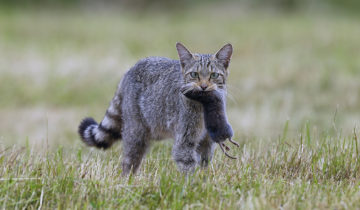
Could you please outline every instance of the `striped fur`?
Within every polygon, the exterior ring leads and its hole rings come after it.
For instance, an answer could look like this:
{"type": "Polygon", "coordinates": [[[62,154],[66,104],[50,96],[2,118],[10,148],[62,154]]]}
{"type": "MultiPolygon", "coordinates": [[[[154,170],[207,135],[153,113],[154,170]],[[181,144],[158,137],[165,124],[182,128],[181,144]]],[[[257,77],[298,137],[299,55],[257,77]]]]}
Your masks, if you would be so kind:
{"type": "Polygon", "coordinates": [[[115,141],[121,138],[121,127],[122,123],[121,114],[115,106],[120,103],[119,97],[115,96],[112,101],[109,108],[108,108],[104,117],[99,125],[93,118],[87,118],[83,119],[79,126],[78,131],[80,136],[84,143],[85,143],[89,146],[94,146],[98,148],[106,149],[110,147],[115,141]]]}

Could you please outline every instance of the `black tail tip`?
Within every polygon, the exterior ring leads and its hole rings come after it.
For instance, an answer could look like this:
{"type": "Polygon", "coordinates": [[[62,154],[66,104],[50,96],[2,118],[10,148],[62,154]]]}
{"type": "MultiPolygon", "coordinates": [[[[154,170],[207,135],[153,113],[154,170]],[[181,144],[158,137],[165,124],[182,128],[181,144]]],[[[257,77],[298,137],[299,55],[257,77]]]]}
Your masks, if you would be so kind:
{"type": "Polygon", "coordinates": [[[79,135],[83,138],[81,139],[85,139],[85,138],[84,134],[86,129],[90,126],[93,125],[97,125],[97,123],[94,119],[89,117],[90,118],[86,118],[82,120],[79,126],[78,131],[79,135]]]}

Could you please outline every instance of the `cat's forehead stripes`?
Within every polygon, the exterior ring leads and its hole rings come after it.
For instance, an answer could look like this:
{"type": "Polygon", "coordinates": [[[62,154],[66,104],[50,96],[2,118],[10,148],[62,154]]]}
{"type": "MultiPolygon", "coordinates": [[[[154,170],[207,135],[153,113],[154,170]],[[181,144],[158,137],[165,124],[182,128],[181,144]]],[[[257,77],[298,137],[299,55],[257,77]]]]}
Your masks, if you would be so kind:
{"type": "Polygon", "coordinates": [[[200,56],[199,65],[200,65],[202,69],[206,69],[210,64],[211,60],[209,59],[213,56],[209,54],[203,54],[200,56]]]}
{"type": "Polygon", "coordinates": [[[212,68],[213,69],[211,64],[212,62],[212,55],[210,54],[196,54],[194,55],[197,65],[197,69],[200,73],[207,74],[210,72],[212,72],[212,68]]]}

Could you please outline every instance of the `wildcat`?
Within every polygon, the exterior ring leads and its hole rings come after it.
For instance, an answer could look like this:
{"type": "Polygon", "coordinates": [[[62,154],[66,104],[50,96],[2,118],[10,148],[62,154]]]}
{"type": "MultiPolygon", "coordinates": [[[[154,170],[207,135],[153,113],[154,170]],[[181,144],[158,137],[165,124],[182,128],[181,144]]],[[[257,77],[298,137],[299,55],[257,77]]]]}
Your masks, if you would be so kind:
{"type": "Polygon", "coordinates": [[[174,138],[172,155],[179,169],[185,172],[192,171],[197,164],[206,167],[211,160],[215,145],[205,128],[202,103],[188,98],[180,91],[184,89],[202,91],[217,91],[225,100],[226,90],[226,81],[229,73],[228,68],[233,49],[231,44],[225,44],[216,54],[203,54],[191,53],[182,43],[177,43],[176,46],[179,57],[179,61],[161,57],[148,57],[137,62],[124,76],[118,86],[117,90],[103,119],[99,125],[93,118],[86,118],[80,123],[78,131],[82,139],[87,145],[105,149],[110,147],[117,140],[122,138],[123,146],[122,175],[126,175],[131,172],[135,173],[152,140],[159,140],[167,138],[174,138]]]}

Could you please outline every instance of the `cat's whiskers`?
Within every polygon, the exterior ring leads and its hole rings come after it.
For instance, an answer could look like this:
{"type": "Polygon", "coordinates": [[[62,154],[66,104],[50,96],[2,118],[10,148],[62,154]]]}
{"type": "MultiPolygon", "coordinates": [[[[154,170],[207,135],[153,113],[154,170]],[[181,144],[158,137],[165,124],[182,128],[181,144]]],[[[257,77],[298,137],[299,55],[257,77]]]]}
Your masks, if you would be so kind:
{"type": "Polygon", "coordinates": [[[238,105],[238,104],[234,96],[229,92],[227,92],[227,97],[233,102],[237,105],[238,105]]]}
{"type": "Polygon", "coordinates": [[[185,94],[194,89],[191,87],[187,88],[184,92],[183,90],[183,94],[185,94]]]}
{"type": "Polygon", "coordinates": [[[226,87],[230,87],[231,88],[227,89],[226,94],[229,99],[233,102],[236,104],[234,105],[238,105],[238,102],[234,96],[233,93],[232,89],[240,90],[237,88],[233,88],[235,87],[231,85],[227,85],[226,87]]]}

